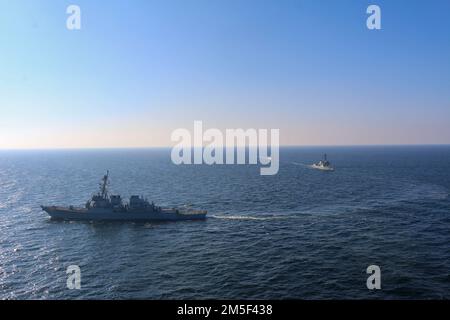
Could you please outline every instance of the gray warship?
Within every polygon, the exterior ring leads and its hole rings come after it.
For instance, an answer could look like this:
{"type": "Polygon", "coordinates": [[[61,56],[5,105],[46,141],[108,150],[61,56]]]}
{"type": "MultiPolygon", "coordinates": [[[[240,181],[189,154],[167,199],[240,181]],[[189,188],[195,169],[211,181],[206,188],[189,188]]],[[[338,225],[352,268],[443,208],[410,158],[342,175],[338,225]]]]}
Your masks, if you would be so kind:
{"type": "Polygon", "coordinates": [[[327,155],[325,153],[322,161],[321,159],[318,163],[314,163],[311,167],[315,169],[326,171],[334,171],[334,169],[331,164],[327,159],[327,155]]]}
{"type": "Polygon", "coordinates": [[[84,208],[79,208],[72,206],[67,207],[59,206],[41,206],[42,210],[48,213],[52,219],[59,220],[90,220],[136,221],[167,221],[190,220],[202,220],[206,218],[207,210],[195,210],[187,207],[179,208],[165,208],[157,206],[152,202],[151,203],[142,197],[134,195],[130,197],[129,202],[124,202],[120,195],[109,195],[108,189],[109,181],[109,170],[100,182],[100,191],[91,198],[86,204],[84,208]]]}

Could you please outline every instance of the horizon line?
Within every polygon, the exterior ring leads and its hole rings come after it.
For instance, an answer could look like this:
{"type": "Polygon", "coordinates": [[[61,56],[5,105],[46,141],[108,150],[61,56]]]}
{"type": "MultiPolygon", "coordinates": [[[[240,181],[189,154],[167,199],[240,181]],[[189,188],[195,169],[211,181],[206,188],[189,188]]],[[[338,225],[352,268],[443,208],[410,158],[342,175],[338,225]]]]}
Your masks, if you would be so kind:
{"type": "MultiPolygon", "coordinates": [[[[19,148],[1,148],[0,146],[0,151],[53,151],[86,150],[133,150],[156,149],[170,149],[175,146],[142,146],[130,147],[118,146],[116,147],[41,147],[19,148]]],[[[315,144],[307,145],[309,144],[299,145],[279,145],[280,148],[302,148],[306,147],[319,148],[342,147],[407,147],[434,146],[450,146],[450,143],[412,143],[410,144],[347,144],[325,145],[315,144]]],[[[256,146],[234,146],[235,148],[250,147],[258,147],[256,146]]],[[[222,146],[222,148],[229,148],[232,146],[222,146]]],[[[191,148],[199,148],[198,146],[194,146],[191,148]]]]}

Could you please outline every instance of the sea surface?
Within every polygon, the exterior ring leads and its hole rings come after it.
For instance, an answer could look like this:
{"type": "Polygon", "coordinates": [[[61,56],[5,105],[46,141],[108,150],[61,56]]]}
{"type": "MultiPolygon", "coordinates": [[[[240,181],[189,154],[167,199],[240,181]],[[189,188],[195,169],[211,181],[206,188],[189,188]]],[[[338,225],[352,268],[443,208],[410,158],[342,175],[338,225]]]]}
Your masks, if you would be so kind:
{"type": "Polygon", "coordinates": [[[170,149],[27,151],[0,151],[0,299],[293,299],[411,299],[450,298],[450,146],[318,147],[281,148],[279,173],[274,176],[261,176],[256,165],[173,165],[170,159],[170,149]],[[207,209],[209,218],[205,221],[159,223],[73,222],[52,222],[39,205],[83,205],[97,189],[99,181],[106,169],[110,170],[112,192],[127,197],[134,194],[146,196],[157,204],[167,206],[190,204],[195,207],[207,209]],[[71,264],[81,267],[81,290],[68,290],[66,270],[71,264]],[[367,290],[368,265],[378,265],[381,269],[381,290],[367,290]],[[337,170],[328,173],[312,169],[308,166],[321,158],[325,152],[337,170]]]}

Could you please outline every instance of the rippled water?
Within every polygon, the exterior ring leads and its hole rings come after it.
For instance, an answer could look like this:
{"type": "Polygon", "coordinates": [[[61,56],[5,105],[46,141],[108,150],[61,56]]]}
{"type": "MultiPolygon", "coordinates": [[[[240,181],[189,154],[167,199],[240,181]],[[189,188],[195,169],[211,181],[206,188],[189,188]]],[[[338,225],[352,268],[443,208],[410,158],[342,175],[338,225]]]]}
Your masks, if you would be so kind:
{"type": "Polygon", "coordinates": [[[275,176],[260,176],[258,166],[176,166],[171,163],[168,149],[132,150],[33,151],[0,151],[0,299],[117,298],[222,298],[227,299],[278,298],[450,298],[450,147],[426,147],[285,148],[281,150],[281,162],[279,174],[275,176]],[[161,205],[178,205],[189,203],[209,210],[207,221],[163,223],[121,223],[53,222],[38,206],[42,204],[84,204],[97,187],[98,180],[107,168],[112,172],[112,191],[123,195],[142,194],[161,205]],[[369,291],[366,287],[366,267],[372,264],[380,265],[382,273],[382,291],[369,291]],[[66,289],[66,268],[72,264],[80,265],[82,273],[82,290],[66,289]],[[322,172],[310,169],[308,165],[321,157],[325,151],[336,167],[336,172],[322,172]]]}

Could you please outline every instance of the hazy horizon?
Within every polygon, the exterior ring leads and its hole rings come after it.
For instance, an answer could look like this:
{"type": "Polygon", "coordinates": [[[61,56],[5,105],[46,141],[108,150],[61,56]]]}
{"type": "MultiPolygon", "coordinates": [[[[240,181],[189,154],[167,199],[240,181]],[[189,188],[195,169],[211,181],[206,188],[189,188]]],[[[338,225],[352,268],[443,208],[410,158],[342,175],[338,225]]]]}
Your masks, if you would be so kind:
{"type": "Polygon", "coordinates": [[[446,145],[450,143],[450,48],[447,14],[450,10],[450,2],[444,0],[424,1],[311,1],[205,1],[144,1],[95,3],[91,1],[20,0],[6,3],[0,13],[0,117],[0,149],[148,148],[174,146],[169,137],[175,129],[184,128],[192,131],[194,120],[202,120],[205,128],[280,129],[280,145],[287,146],[446,145]],[[369,4],[379,5],[382,13],[382,30],[367,30],[366,10],[369,4]],[[81,30],[68,30],[66,9],[71,3],[81,7],[81,30]]]}
{"type": "MultiPolygon", "coordinates": [[[[167,149],[169,150],[173,148],[172,144],[167,146],[152,146],[130,147],[125,146],[109,147],[66,147],[44,148],[37,147],[33,148],[0,148],[0,151],[43,151],[86,150],[129,150],[162,149],[167,149]]],[[[450,147],[450,144],[354,144],[352,145],[280,145],[279,148],[357,148],[362,147],[360,148],[368,147],[366,148],[377,147],[381,148],[384,147],[388,148],[391,147],[450,147]]],[[[235,146],[235,148],[241,148],[243,147],[235,146]]],[[[223,148],[228,148],[228,146],[224,146],[223,148]]],[[[192,147],[192,149],[196,149],[196,147],[192,147]]],[[[249,146],[244,147],[249,149],[249,146]]]]}

